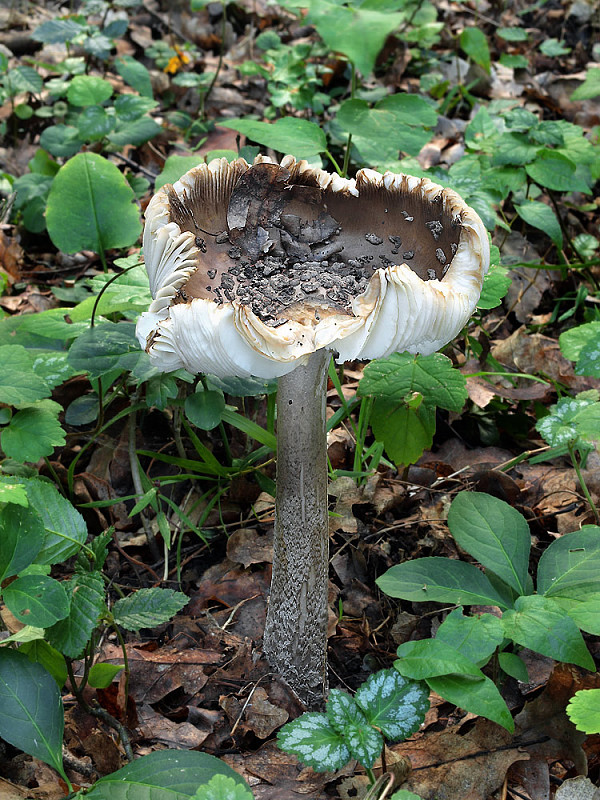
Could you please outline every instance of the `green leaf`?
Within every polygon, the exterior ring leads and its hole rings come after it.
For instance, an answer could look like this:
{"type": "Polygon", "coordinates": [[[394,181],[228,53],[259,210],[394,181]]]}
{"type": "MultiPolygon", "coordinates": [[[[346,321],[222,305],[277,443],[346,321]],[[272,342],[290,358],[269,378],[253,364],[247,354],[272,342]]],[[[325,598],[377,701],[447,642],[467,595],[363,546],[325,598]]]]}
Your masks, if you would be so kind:
{"type": "Polygon", "coordinates": [[[383,46],[388,35],[394,31],[405,19],[404,14],[392,12],[388,9],[358,7],[354,4],[343,6],[324,0],[313,4],[309,13],[308,21],[314,23],[320,36],[332,51],[344,54],[355,66],[365,78],[373,71],[376,59],[383,46]]]}
{"type": "Polygon", "coordinates": [[[43,82],[42,78],[39,74],[32,66],[21,65],[9,71],[4,80],[5,85],[11,97],[22,92],[30,93],[34,94],[41,91],[43,87],[43,82]]]}
{"type": "Polygon", "coordinates": [[[589,194],[591,187],[576,174],[577,164],[565,155],[550,149],[542,149],[533,163],[527,164],[525,168],[529,176],[540,185],[553,190],[563,192],[569,192],[576,191],[589,194]]]}
{"type": "Polygon", "coordinates": [[[83,144],[83,140],[79,137],[79,133],[77,128],[73,126],[61,124],[46,127],[40,136],[40,146],[55,156],[68,158],[74,155],[79,151],[83,144]]]}
{"type": "Polygon", "coordinates": [[[399,790],[391,796],[390,800],[422,800],[421,796],[415,794],[407,790],[399,790]]]}
{"type": "Polygon", "coordinates": [[[67,585],[71,600],[71,606],[68,616],[46,630],[46,637],[50,644],[69,658],[76,658],[80,656],[98,623],[99,618],[104,609],[104,582],[99,571],[85,574],[76,574],[67,585]]]}
{"type": "Polygon", "coordinates": [[[114,66],[118,74],[124,79],[126,83],[137,91],[144,97],[152,98],[153,96],[150,74],[146,67],[138,60],[128,55],[123,55],[116,58],[114,62],[114,66]]]}
{"type": "Polygon", "coordinates": [[[317,124],[304,119],[289,117],[284,117],[273,123],[260,122],[248,119],[231,119],[219,121],[220,126],[236,130],[254,141],[285,154],[291,154],[298,158],[307,158],[323,152],[328,148],[325,134],[317,124]]]}
{"type": "Polygon", "coordinates": [[[11,503],[0,510],[0,583],[7,578],[17,574],[31,564],[35,559],[42,546],[44,539],[44,527],[38,513],[32,508],[22,507],[11,503]]]}
{"type": "Polygon", "coordinates": [[[547,597],[559,597],[582,601],[588,600],[590,594],[600,592],[600,527],[592,525],[585,525],[578,531],[566,534],[553,541],[543,552],[538,565],[537,578],[537,591],[547,597]]]}
{"type": "Polygon", "coordinates": [[[124,668],[124,665],[105,663],[96,663],[91,668],[88,675],[88,684],[95,688],[108,688],[117,674],[124,668]]]}
{"type": "Polygon", "coordinates": [[[520,27],[503,28],[505,27],[497,29],[496,34],[506,41],[514,42],[521,41],[528,41],[529,35],[525,29],[520,27]]]}
{"type": "Polygon", "coordinates": [[[50,389],[54,389],[63,383],[75,374],[74,370],[70,366],[67,359],[68,355],[67,351],[48,350],[36,349],[28,350],[33,358],[33,368],[35,373],[44,380],[50,389]]]}
{"type": "Polygon", "coordinates": [[[402,675],[415,680],[421,680],[454,673],[468,675],[480,678],[484,675],[475,663],[458,651],[455,647],[440,639],[435,638],[406,642],[398,647],[397,653],[400,659],[394,662],[395,667],[402,675]]]}
{"type": "Polygon", "coordinates": [[[390,596],[417,602],[438,602],[462,605],[495,605],[506,609],[506,603],[484,574],[472,564],[442,557],[426,557],[412,560],[392,567],[375,581],[381,590],[390,596]]]}
{"type": "Polygon", "coordinates": [[[470,554],[486,568],[494,573],[519,594],[525,594],[528,575],[529,557],[531,545],[531,535],[527,523],[522,515],[502,500],[484,493],[464,491],[458,494],[451,505],[448,514],[448,526],[453,536],[461,548],[470,554]]]}
{"type": "Polygon", "coordinates": [[[69,612],[69,600],[62,583],[44,575],[26,575],[11,582],[3,591],[3,598],[10,611],[21,623],[41,628],[49,627],[66,616],[69,612]]]}
{"type": "Polygon", "coordinates": [[[168,621],[189,602],[189,598],[184,594],[170,589],[152,588],[141,589],[125,598],[118,600],[114,605],[112,612],[116,623],[128,630],[137,631],[141,628],[154,627],[168,621]]]}
{"type": "Polygon", "coordinates": [[[435,408],[423,403],[416,408],[410,404],[411,397],[408,401],[399,404],[395,401],[383,398],[377,398],[372,408],[370,421],[373,433],[377,441],[382,442],[389,457],[397,464],[409,465],[416,462],[427,448],[431,446],[435,430],[435,408]]]}
{"type": "Polygon", "coordinates": [[[527,164],[535,159],[539,151],[539,146],[531,142],[528,136],[522,133],[507,131],[497,138],[493,152],[492,161],[492,166],[514,165],[519,166],[527,164]]]}
{"type": "Polygon", "coordinates": [[[600,378],[600,322],[596,321],[583,324],[562,333],[559,338],[560,348],[566,357],[577,362],[575,369],[576,375],[586,375],[591,377],[600,378]]]}
{"type": "Polygon", "coordinates": [[[95,76],[87,75],[77,75],[71,81],[67,94],[67,98],[70,103],[75,106],[85,107],[89,106],[100,105],[111,97],[113,92],[113,88],[109,81],[103,79],[95,76]]]}
{"type": "Polygon", "coordinates": [[[600,96],[600,67],[590,67],[586,73],[585,81],[571,94],[571,101],[577,101],[591,99],[600,96]]]}
{"type": "Polygon", "coordinates": [[[50,395],[50,390],[45,381],[36,374],[33,369],[33,361],[30,355],[24,347],[18,344],[0,345],[0,358],[3,368],[0,372],[0,402],[17,407],[33,403],[50,395]]]}
{"type": "Polygon", "coordinates": [[[65,422],[71,426],[79,426],[88,425],[98,418],[99,410],[99,397],[95,394],[86,394],[75,398],[72,403],[70,403],[65,412],[65,422]]]}
{"type": "Polygon", "coordinates": [[[549,57],[557,57],[568,54],[571,50],[571,48],[565,46],[563,41],[560,41],[555,38],[544,39],[539,46],[540,52],[549,57]]]}
{"type": "Polygon", "coordinates": [[[437,630],[435,641],[442,641],[450,645],[471,661],[478,664],[486,663],[498,646],[502,643],[504,636],[501,620],[492,614],[486,613],[476,616],[464,616],[461,609],[454,609],[446,618],[437,630]]]}
{"type": "Polygon", "coordinates": [[[226,394],[238,397],[252,396],[252,397],[275,393],[277,390],[277,379],[237,378],[239,377],[225,378],[219,378],[212,375],[208,375],[208,383],[210,388],[217,388],[226,394]]]}
{"type": "Polygon", "coordinates": [[[76,371],[87,372],[93,380],[119,368],[122,357],[130,353],[139,354],[139,344],[135,335],[135,324],[123,322],[117,323],[105,322],[88,329],[80,335],[70,348],[68,358],[70,364],[76,371]]]}
{"type": "Polygon", "coordinates": [[[77,128],[80,136],[87,141],[98,141],[110,133],[114,126],[114,117],[109,116],[103,107],[97,105],[93,105],[88,107],[81,112],[77,120],[77,128]]]}
{"type": "Polygon", "coordinates": [[[115,112],[121,121],[134,121],[156,107],[159,104],[151,98],[130,94],[124,94],[116,98],[114,105],[115,112]]]}
{"type": "Polygon", "coordinates": [[[465,675],[447,675],[428,679],[427,682],[430,688],[446,700],[465,710],[496,722],[510,732],[514,732],[514,722],[507,706],[495,684],[487,677],[475,680],[465,675]]]}
{"type": "Polygon", "coordinates": [[[520,217],[529,225],[545,232],[560,250],[563,245],[563,237],[559,222],[552,208],[544,203],[537,201],[530,201],[522,205],[515,205],[515,209],[520,217]]]}
{"type": "Polygon", "coordinates": [[[384,743],[382,735],[369,725],[365,715],[348,693],[333,688],[329,694],[326,707],[329,724],[344,740],[350,752],[351,756],[364,766],[370,768],[381,753],[384,743]]]}
{"type": "Polygon", "coordinates": [[[317,772],[333,771],[341,768],[351,759],[350,752],[344,740],[331,725],[327,714],[312,712],[303,714],[291,722],[284,725],[277,734],[278,747],[285,752],[296,755],[302,762],[317,772]]]}
{"type": "Polygon", "coordinates": [[[217,390],[212,390],[206,391],[201,389],[197,391],[186,398],[184,407],[186,416],[193,425],[203,430],[213,430],[222,420],[222,416],[225,409],[225,399],[222,392],[217,390]]]}
{"type": "Polygon", "coordinates": [[[63,687],[68,677],[68,672],[63,655],[41,638],[24,642],[19,648],[19,652],[24,654],[32,662],[40,664],[50,673],[55,680],[60,689],[63,687]]]}
{"type": "Polygon", "coordinates": [[[134,193],[124,176],[114,164],[98,154],[87,152],[76,155],[63,166],[54,178],[48,199],[46,221],[49,234],[55,246],[67,253],[73,253],[83,249],[90,249],[99,253],[111,248],[126,247],[135,243],[141,232],[141,226],[138,209],[134,203],[134,193]]]}
{"type": "Polygon", "coordinates": [[[521,658],[516,654],[503,651],[498,654],[498,662],[501,669],[508,675],[520,681],[525,683],[529,681],[529,677],[527,667],[521,658]]]}
{"type": "Polygon", "coordinates": [[[62,764],[62,745],[64,722],[64,715],[60,691],[53,677],[39,664],[31,662],[25,655],[5,647],[0,649],[0,736],[15,747],[53,767],[64,777],[65,775],[62,764]]]}
{"type": "MultiPolygon", "coordinates": [[[[589,595],[581,602],[573,602],[561,595],[553,596],[553,599],[563,607],[581,630],[596,636],[600,636],[600,591],[596,591],[589,595]]],[[[595,588],[600,589],[600,585],[595,588]]]]}
{"type": "Polygon", "coordinates": [[[51,19],[43,23],[35,29],[31,35],[34,40],[49,44],[65,43],[74,39],[84,31],[85,27],[76,21],[69,19],[51,19]]]}
{"type": "Polygon", "coordinates": [[[431,406],[437,406],[457,412],[461,410],[467,397],[466,381],[463,375],[453,367],[451,360],[439,353],[426,356],[417,356],[406,353],[395,353],[388,357],[375,360],[366,366],[363,377],[359,383],[358,394],[362,396],[369,395],[395,401],[400,404],[407,396],[417,392],[422,393],[424,403],[431,406]]]}
{"type": "Polygon", "coordinates": [[[93,800],[163,800],[183,800],[194,797],[199,786],[205,786],[216,775],[223,775],[232,779],[236,784],[248,788],[243,778],[224,762],[213,756],[196,751],[186,750],[164,750],[153,752],[135,760],[119,770],[98,780],[85,795],[93,800]]]}
{"type": "Polygon", "coordinates": [[[188,171],[202,163],[203,159],[197,155],[182,156],[178,155],[171,155],[166,160],[162,170],[157,177],[155,183],[155,189],[157,190],[167,183],[173,184],[188,171]]]}
{"type": "Polygon", "coordinates": [[[35,405],[17,412],[12,418],[8,426],[2,431],[1,438],[2,449],[7,456],[21,463],[26,461],[35,462],[45,456],[51,455],[56,447],[65,445],[65,433],[58,419],[58,415],[62,410],[60,405],[50,400],[41,400],[35,405]]]}
{"type": "Polygon", "coordinates": [[[582,731],[589,735],[600,733],[600,689],[578,690],[569,701],[566,710],[568,717],[578,730],[582,731]]]}
{"type": "Polygon", "coordinates": [[[486,36],[480,28],[474,27],[467,27],[462,32],[460,36],[460,45],[462,49],[473,61],[484,69],[488,73],[490,72],[491,60],[489,48],[486,36]]]}
{"type": "Polygon", "coordinates": [[[239,784],[232,777],[221,775],[215,775],[210,780],[206,786],[199,787],[193,796],[193,800],[253,800],[253,794],[248,788],[239,784]]]}
{"type": "Polygon", "coordinates": [[[594,661],[575,623],[566,612],[550,598],[539,595],[532,595],[517,598],[514,609],[506,610],[502,620],[506,637],[521,645],[553,659],[575,664],[591,671],[595,671],[594,661]]]}
{"type": "Polygon", "coordinates": [[[128,145],[133,145],[138,146],[153,138],[162,132],[161,126],[154,120],[148,116],[144,116],[131,121],[119,120],[114,131],[109,134],[108,138],[110,142],[118,147],[124,147],[128,145]]]}
{"type": "Polygon", "coordinates": [[[369,724],[377,728],[390,741],[400,741],[406,739],[418,730],[424,719],[429,706],[428,692],[424,684],[405,679],[396,669],[385,669],[372,674],[358,689],[354,698],[355,702],[364,712],[369,724]]]}
{"type": "MultiPolygon", "coordinates": [[[[20,483],[13,483],[11,484],[0,484],[0,503],[10,503],[24,507],[28,507],[29,503],[24,486],[20,483]]],[[[1,534],[0,536],[0,553],[1,551],[1,534]]],[[[0,576],[0,582],[2,579],[0,576]]]]}
{"type": "Polygon", "coordinates": [[[481,309],[489,309],[496,308],[501,302],[503,298],[507,293],[512,282],[512,277],[509,270],[499,264],[496,264],[491,267],[484,279],[481,295],[476,306],[481,309]]]}
{"type": "Polygon", "coordinates": [[[593,441],[599,439],[600,425],[600,402],[598,402],[599,395],[597,390],[590,390],[580,393],[575,397],[563,397],[554,405],[550,407],[550,413],[537,422],[536,428],[547,443],[553,447],[560,445],[574,445],[578,440],[593,441]]]}

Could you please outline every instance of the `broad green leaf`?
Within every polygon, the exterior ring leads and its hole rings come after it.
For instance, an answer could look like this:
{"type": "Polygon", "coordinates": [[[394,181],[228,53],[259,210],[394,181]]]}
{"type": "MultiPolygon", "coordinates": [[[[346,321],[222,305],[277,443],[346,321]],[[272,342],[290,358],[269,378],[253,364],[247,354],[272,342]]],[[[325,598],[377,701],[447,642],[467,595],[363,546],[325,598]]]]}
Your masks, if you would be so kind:
{"type": "Polygon", "coordinates": [[[495,605],[506,609],[506,603],[487,578],[478,568],[471,564],[457,560],[439,557],[427,557],[413,560],[394,566],[375,581],[381,590],[390,596],[418,602],[439,602],[460,605],[495,605]]]}
{"type": "Polygon", "coordinates": [[[81,395],[73,400],[66,409],[65,414],[65,422],[71,426],[77,426],[88,425],[98,418],[99,410],[99,399],[97,394],[89,394],[81,395]]]}
{"type": "Polygon", "coordinates": [[[5,579],[15,575],[28,566],[34,561],[43,544],[44,538],[44,527],[39,515],[34,508],[24,507],[11,503],[0,510],[0,583],[5,579]]]}
{"type": "Polygon", "coordinates": [[[506,637],[523,646],[556,660],[575,664],[591,671],[595,671],[594,661],[586,646],[582,636],[572,618],[550,598],[539,595],[532,595],[517,598],[514,609],[505,610],[502,620],[506,637]]]}
{"type": "Polygon", "coordinates": [[[213,430],[222,420],[222,415],[225,408],[225,399],[222,392],[217,390],[211,390],[207,391],[200,389],[186,398],[184,407],[186,415],[189,421],[197,427],[203,430],[213,430]]]}
{"type": "Polygon", "coordinates": [[[48,565],[57,563],[65,560],[79,551],[88,534],[86,523],[82,516],[74,507],[58,490],[54,484],[36,478],[23,480],[31,507],[37,510],[42,520],[45,530],[45,536],[43,544],[35,559],[35,563],[48,565]]]}
{"type": "Polygon", "coordinates": [[[515,205],[515,209],[520,217],[530,225],[545,232],[559,249],[563,246],[563,237],[559,222],[552,208],[544,203],[537,201],[531,201],[521,205],[515,205]]]}
{"type": "Polygon", "coordinates": [[[350,752],[344,740],[331,725],[327,714],[312,712],[303,714],[291,722],[284,725],[277,734],[278,745],[283,752],[294,754],[305,764],[317,772],[333,771],[341,768],[351,759],[350,752]]]}
{"type": "Polygon", "coordinates": [[[30,349],[29,351],[33,359],[33,368],[35,373],[44,380],[49,388],[53,389],[62,384],[76,373],[68,362],[68,351],[64,351],[36,349],[30,349]]]}
{"type": "Polygon", "coordinates": [[[267,394],[274,394],[277,390],[277,379],[237,378],[239,377],[225,378],[219,378],[215,376],[209,375],[208,380],[210,388],[218,388],[226,394],[238,397],[255,396],[259,396],[267,394]]]}
{"type": "Polygon", "coordinates": [[[528,32],[524,28],[518,27],[513,27],[505,28],[503,27],[496,30],[496,34],[505,40],[510,42],[527,41],[529,37],[528,32]]]}
{"type": "Polygon", "coordinates": [[[574,91],[571,96],[571,100],[576,101],[591,99],[600,96],[600,68],[593,66],[587,71],[584,83],[574,91]]]}
{"type": "Polygon", "coordinates": [[[357,7],[357,3],[343,6],[327,0],[321,0],[321,2],[312,4],[308,20],[314,23],[320,36],[333,52],[341,52],[352,62],[366,79],[373,70],[376,59],[383,46],[388,35],[394,31],[405,19],[404,14],[392,12],[388,9],[357,7]]]}
{"type": "Polygon", "coordinates": [[[532,163],[526,165],[525,169],[530,177],[540,185],[553,190],[563,192],[571,192],[576,191],[589,194],[591,189],[586,182],[582,180],[576,172],[576,163],[562,153],[549,149],[543,149],[532,163]]]}
{"type": "Polygon", "coordinates": [[[578,690],[569,701],[566,710],[568,717],[578,730],[582,731],[589,735],[600,733],[600,689],[578,690]]]}
{"type": "Polygon", "coordinates": [[[153,98],[153,93],[149,71],[140,61],[128,55],[117,56],[114,62],[114,66],[118,74],[124,79],[126,83],[137,91],[144,97],[153,98]]]}
{"type": "Polygon", "coordinates": [[[427,356],[417,356],[406,353],[395,353],[388,357],[372,361],[366,367],[358,388],[358,394],[362,396],[369,395],[402,403],[408,395],[418,392],[423,395],[424,403],[431,406],[437,406],[457,412],[461,410],[467,397],[466,381],[463,375],[453,367],[450,359],[438,353],[427,356]]]}
{"type": "Polygon", "coordinates": [[[13,96],[22,92],[32,93],[34,94],[41,91],[43,87],[43,81],[41,76],[33,67],[26,65],[20,65],[9,71],[4,79],[4,84],[10,96],[13,96]]]}
{"type": "Polygon", "coordinates": [[[454,609],[446,618],[436,632],[436,641],[442,641],[450,645],[467,658],[476,663],[486,663],[498,646],[502,643],[504,636],[501,620],[492,614],[486,613],[476,616],[464,616],[461,609],[454,609]]]}
{"type": "Polygon", "coordinates": [[[498,264],[496,264],[491,267],[484,279],[481,295],[476,306],[481,309],[491,309],[498,306],[508,291],[512,282],[512,277],[508,269],[498,264]]]}
{"type": "Polygon", "coordinates": [[[69,612],[69,600],[65,591],[63,584],[46,575],[25,575],[11,582],[3,591],[3,598],[10,611],[21,623],[41,628],[49,627],[65,617],[69,612]]]}
{"type": "Polygon", "coordinates": [[[254,796],[249,788],[241,785],[228,776],[222,775],[214,775],[205,786],[199,787],[193,796],[193,800],[253,800],[254,796]]]}
{"type": "Polygon", "coordinates": [[[156,107],[158,103],[148,97],[140,96],[132,94],[123,94],[116,98],[114,105],[115,111],[120,120],[127,121],[132,121],[142,116],[156,107]]]}
{"type": "Polygon", "coordinates": [[[113,92],[113,88],[110,82],[99,77],[88,75],[76,75],[71,81],[67,94],[67,98],[70,103],[75,106],[85,107],[99,105],[110,98],[113,92]]]}
{"type": "Polygon", "coordinates": [[[40,135],[40,146],[55,156],[68,158],[74,155],[79,151],[83,144],[83,140],[79,137],[79,133],[77,128],[71,125],[58,124],[45,128],[40,135]]]}
{"type": "Polygon", "coordinates": [[[492,166],[514,165],[519,166],[528,164],[535,159],[540,148],[537,144],[532,143],[528,135],[519,132],[505,131],[496,141],[492,156],[492,166]]]}
{"type": "Polygon", "coordinates": [[[344,740],[350,752],[351,757],[356,759],[364,766],[370,768],[381,753],[384,742],[380,733],[370,726],[364,713],[349,694],[340,690],[332,689],[329,694],[326,707],[328,720],[331,726],[344,740]]]}
{"type": "Polygon", "coordinates": [[[498,654],[498,663],[501,669],[508,675],[522,682],[529,682],[529,677],[527,667],[521,658],[517,654],[503,651],[498,654]]]}
{"type": "Polygon", "coordinates": [[[85,795],[93,800],[185,800],[194,796],[199,786],[204,786],[216,775],[227,776],[240,786],[248,787],[243,778],[224,762],[213,756],[202,752],[187,750],[163,750],[153,752],[135,760],[119,770],[98,780],[85,795]]]}
{"type": "Polygon", "coordinates": [[[128,630],[137,631],[141,628],[154,627],[168,621],[189,602],[189,598],[184,594],[170,589],[154,588],[145,588],[115,602],[112,611],[116,623],[128,630]]]}
{"type": "Polygon", "coordinates": [[[418,730],[424,719],[429,706],[428,692],[424,684],[406,679],[396,669],[385,669],[372,674],[358,689],[354,698],[356,703],[364,712],[369,724],[380,730],[388,741],[400,741],[406,739],[418,730]]]}
{"type": "Polygon", "coordinates": [[[555,38],[550,38],[542,41],[539,46],[540,52],[549,57],[557,57],[568,54],[571,50],[571,48],[565,46],[563,41],[560,41],[555,38]]]}
{"type": "Polygon", "coordinates": [[[289,117],[284,117],[273,123],[260,122],[248,119],[231,119],[219,121],[220,126],[239,131],[250,139],[285,154],[291,154],[298,158],[307,158],[323,152],[328,148],[325,134],[317,124],[304,119],[289,117]]]}
{"type": "Polygon", "coordinates": [[[585,525],[578,531],[566,534],[553,541],[543,552],[538,565],[537,578],[537,592],[547,597],[562,597],[585,602],[592,593],[600,593],[600,527],[592,525],[585,525]]]}
{"type": "Polygon", "coordinates": [[[383,443],[387,454],[396,464],[402,464],[406,465],[414,463],[419,459],[425,449],[431,446],[435,430],[435,407],[422,403],[416,408],[404,402],[400,404],[396,401],[385,398],[376,398],[371,413],[370,421],[374,436],[379,441],[383,443]]]}
{"type": "Polygon", "coordinates": [[[413,126],[435,127],[438,120],[438,115],[434,106],[418,94],[409,94],[405,92],[399,92],[393,94],[387,95],[376,103],[376,109],[383,109],[391,111],[398,122],[402,122],[408,125],[413,126]]]}
{"type": "Polygon", "coordinates": [[[414,680],[421,680],[442,675],[455,674],[470,675],[480,679],[484,675],[475,663],[458,651],[455,647],[440,639],[435,638],[406,642],[399,646],[397,652],[400,659],[394,662],[395,668],[403,675],[414,680]]]}
{"type": "Polygon", "coordinates": [[[83,249],[89,249],[101,253],[110,248],[125,247],[134,244],[142,231],[138,210],[134,203],[134,193],[124,176],[114,164],[98,154],[87,152],[77,154],[63,166],[54,178],[48,199],[46,218],[49,235],[55,245],[64,252],[73,253],[83,249]]]}
{"type": "Polygon", "coordinates": [[[71,606],[68,616],[46,630],[46,637],[50,644],[69,658],[76,658],[80,656],[98,623],[100,615],[104,609],[104,582],[99,572],[93,572],[85,574],[76,574],[67,586],[71,599],[71,606]]]}
{"type": "Polygon", "coordinates": [[[422,800],[421,796],[415,794],[407,790],[399,790],[391,796],[390,800],[422,800]]]}
{"type": "Polygon", "coordinates": [[[53,767],[64,777],[62,762],[62,745],[64,722],[64,715],[60,691],[53,677],[39,664],[31,662],[25,655],[3,646],[0,650],[0,736],[15,747],[53,767]]]}
{"type": "Polygon", "coordinates": [[[108,134],[108,138],[111,143],[119,147],[124,147],[128,145],[140,145],[160,134],[162,130],[161,126],[153,119],[147,115],[131,121],[123,120],[118,120],[114,131],[108,134]]]}
{"type": "Polygon", "coordinates": [[[575,445],[580,438],[586,441],[596,441],[600,439],[600,409],[599,394],[597,390],[589,390],[580,393],[575,397],[563,397],[554,405],[550,407],[550,413],[537,422],[536,428],[547,443],[553,447],[560,445],[575,445]]]}
{"type": "Polygon", "coordinates": [[[171,373],[162,373],[149,379],[146,385],[146,393],[145,400],[148,407],[155,407],[162,411],[167,407],[169,401],[177,397],[178,391],[178,385],[175,376],[171,373]]]}
{"type": "Polygon", "coordinates": [[[88,684],[95,688],[108,688],[117,674],[124,668],[124,665],[105,663],[96,663],[91,668],[88,675],[88,684]]]}
{"type": "Polygon", "coordinates": [[[600,321],[595,321],[577,326],[562,333],[559,338],[560,349],[567,358],[577,362],[575,372],[579,375],[587,375],[593,377],[600,377],[600,321]]]}
{"type": "Polygon", "coordinates": [[[71,366],[77,371],[88,372],[91,378],[97,378],[119,368],[121,358],[130,353],[140,354],[139,344],[135,335],[135,324],[124,322],[117,323],[105,322],[88,329],[80,335],[70,348],[68,359],[71,366]]]}
{"type": "Polygon", "coordinates": [[[451,505],[448,514],[448,526],[457,543],[487,569],[493,572],[519,594],[525,594],[528,572],[531,536],[527,523],[522,515],[504,501],[485,493],[464,491],[457,495],[451,505]]]}
{"type": "Polygon", "coordinates": [[[96,105],[91,105],[82,111],[77,120],[77,128],[80,136],[87,141],[98,141],[109,134],[113,128],[115,123],[114,117],[108,115],[103,107],[96,105]]]}
{"type": "Polygon", "coordinates": [[[34,40],[49,44],[65,43],[72,40],[85,30],[85,27],[76,21],[69,19],[56,19],[47,20],[35,29],[31,35],[34,40]]]}
{"type": "Polygon", "coordinates": [[[12,418],[8,426],[3,429],[1,436],[1,444],[5,455],[21,463],[26,461],[36,462],[42,457],[52,455],[54,448],[65,445],[65,433],[58,419],[58,414],[62,411],[62,407],[53,401],[48,399],[38,401],[35,405],[18,411],[12,418]]]}
{"type": "Polygon", "coordinates": [[[64,656],[40,637],[36,639],[24,642],[19,648],[19,652],[27,656],[30,661],[41,664],[52,676],[55,680],[60,689],[63,687],[68,677],[68,673],[65,661],[64,656]]]}
{"type": "Polygon", "coordinates": [[[446,700],[465,710],[496,722],[509,731],[514,732],[514,722],[505,702],[495,684],[487,677],[480,679],[475,679],[465,675],[446,675],[438,677],[433,677],[427,680],[429,687],[446,700]]]}
{"type": "Polygon", "coordinates": [[[489,73],[491,65],[491,60],[489,48],[486,36],[480,28],[476,27],[466,27],[460,35],[460,45],[462,49],[467,55],[470,58],[489,73]]]}
{"type": "Polygon", "coordinates": [[[575,622],[580,629],[588,633],[596,636],[600,636],[600,581],[597,587],[598,591],[586,595],[586,599],[581,602],[574,603],[570,600],[566,600],[562,595],[553,595],[553,599],[567,611],[569,615],[575,622]]]}
{"type": "Polygon", "coordinates": [[[155,189],[157,190],[167,183],[173,184],[188,171],[197,166],[203,163],[203,159],[197,155],[184,156],[176,155],[171,155],[166,160],[162,170],[157,177],[155,183],[155,189]]]}
{"type": "Polygon", "coordinates": [[[24,347],[18,344],[0,345],[0,361],[3,367],[0,373],[0,402],[17,407],[30,404],[49,396],[50,390],[45,381],[33,371],[33,361],[31,356],[24,347]]]}
{"type": "Polygon", "coordinates": [[[10,483],[8,484],[0,484],[0,503],[10,503],[24,507],[28,507],[29,503],[25,489],[22,483],[10,483]]]}

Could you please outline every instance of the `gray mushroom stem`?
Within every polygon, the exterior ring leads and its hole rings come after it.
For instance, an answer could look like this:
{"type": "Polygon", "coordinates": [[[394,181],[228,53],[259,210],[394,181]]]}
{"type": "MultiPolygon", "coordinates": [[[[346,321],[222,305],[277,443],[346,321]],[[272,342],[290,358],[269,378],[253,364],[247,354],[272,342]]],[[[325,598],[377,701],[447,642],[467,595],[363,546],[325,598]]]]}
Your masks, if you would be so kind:
{"type": "Polygon", "coordinates": [[[272,585],[264,637],[264,652],[270,663],[290,685],[309,708],[323,704],[327,686],[326,664],[328,589],[328,538],[326,415],[326,382],[331,353],[325,349],[313,353],[306,364],[279,378],[277,400],[277,484],[272,585]]]}

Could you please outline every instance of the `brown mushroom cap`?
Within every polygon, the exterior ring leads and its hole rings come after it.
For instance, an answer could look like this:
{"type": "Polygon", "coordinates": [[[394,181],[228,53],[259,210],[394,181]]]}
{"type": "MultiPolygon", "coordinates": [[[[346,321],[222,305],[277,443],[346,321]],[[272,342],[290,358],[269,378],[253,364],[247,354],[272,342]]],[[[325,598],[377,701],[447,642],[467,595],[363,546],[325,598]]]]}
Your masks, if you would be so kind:
{"type": "Polygon", "coordinates": [[[354,180],[342,179],[285,156],[280,165],[260,156],[251,167],[242,158],[229,164],[223,159],[194,168],[173,185],[164,185],[147,208],[144,250],[154,301],[138,325],[138,337],[160,369],[180,367],[222,375],[273,377],[288,371],[322,346],[339,352],[339,360],[380,357],[398,349],[431,354],[457,335],[474,309],[489,262],[488,237],[480,218],[457,194],[426,179],[362,169],[354,180]]]}

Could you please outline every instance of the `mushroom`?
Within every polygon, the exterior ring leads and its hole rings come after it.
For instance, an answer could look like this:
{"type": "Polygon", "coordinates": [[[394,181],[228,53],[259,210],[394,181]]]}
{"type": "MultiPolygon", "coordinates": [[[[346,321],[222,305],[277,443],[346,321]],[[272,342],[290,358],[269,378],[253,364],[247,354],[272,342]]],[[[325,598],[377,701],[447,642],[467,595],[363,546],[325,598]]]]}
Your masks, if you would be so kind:
{"type": "Polygon", "coordinates": [[[384,357],[398,350],[431,355],[458,334],[474,310],[489,263],[488,235],[478,215],[454,192],[422,178],[362,169],[354,179],[344,179],[287,156],[278,164],[260,155],[251,166],[243,158],[229,163],[221,158],[194,168],[173,185],[164,185],[147,206],[143,253],[154,301],[137,323],[138,339],[156,367],[167,372],[183,367],[192,373],[205,372],[220,376],[278,378],[277,413],[277,483],[273,575],[264,638],[264,653],[308,707],[322,702],[326,688],[328,537],[325,393],[328,366],[333,352],[338,361],[384,357]]]}

